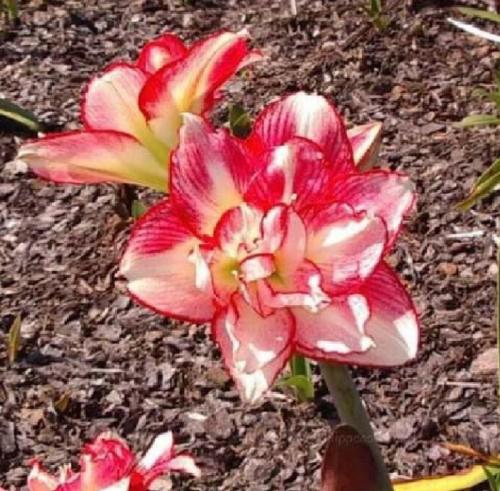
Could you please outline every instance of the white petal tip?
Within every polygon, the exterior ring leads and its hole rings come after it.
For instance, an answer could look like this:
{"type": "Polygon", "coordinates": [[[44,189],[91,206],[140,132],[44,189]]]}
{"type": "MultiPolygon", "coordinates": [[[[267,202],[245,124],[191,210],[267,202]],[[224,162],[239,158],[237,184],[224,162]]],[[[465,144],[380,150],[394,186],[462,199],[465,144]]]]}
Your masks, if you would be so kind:
{"type": "Polygon", "coordinates": [[[244,28],[242,29],[236,33],[236,36],[248,39],[251,37],[250,34],[249,30],[246,28],[244,28]]]}
{"type": "Polygon", "coordinates": [[[145,469],[149,470],[162,458],[169,455],[172,451],[173,445],[173,436],[172,432],[167,432],[157,436],[154,440],[151,446],[141,461],[140,466],[145,469]]]}

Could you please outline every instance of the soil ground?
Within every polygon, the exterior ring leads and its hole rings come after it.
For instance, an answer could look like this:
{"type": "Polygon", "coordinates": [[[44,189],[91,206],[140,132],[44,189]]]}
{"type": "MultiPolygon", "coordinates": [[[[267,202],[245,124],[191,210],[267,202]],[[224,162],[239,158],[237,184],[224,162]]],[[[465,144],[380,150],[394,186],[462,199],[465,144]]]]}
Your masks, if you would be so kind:
{"type": "MultiPolygon", "coordinates": [[[[410,174],[420,191],[418,210],[408,224],[391,260],[416,300],[424,329],[418,359],[406,367],[390,370],[355,369],[355,374],[391,471],[401,477],[451,471],[466,465],[460,457],[448,455],[438,444],[448,441],[467,444],[482,450],[500,452],[500,441],[494,371],[477,367],[476,358],[494,346],[495,247],[492,238],[498,227],[498,198],[489,199],[465,214],[454,209],[476,178],[500,153],[498,129],[458,130],[451,125],[470,113],[493,109],[472,94],[476,87],[492,87],[494,66],[500,55],[496,47],[458,31],[446,22],[449,2],[419,1],[390,9],[391,25],[382,33],[376,31],[360,7],[363,1],[298,1],[298,17],[291,17],[287,1],[181,0],[40,0],[21,2],[21,24],[4,28],[0,45],[0,96],[14,100],[58,128],[78,128],[79,96],[84,83],[111,60],[133,58],[146,40],[170,30],[190,41],[221,28],[250,29],[254,44],[266,52],[268,60],[227,86],[227,98],[216,114],[219,121],[227,118],[229,103],[239,102],[254,113],[274,97],[302,88],[331,96],[351,125],[376,120],[385,122],[381,164],[410,174]]],[[[336,416],[331,400],[318,376],[316,400],[302,404],[276,390],[257,407],[244,407],[221,366],[218,351],[204,328],[168,322],[133,303],[124,293],[123,283],[116,277],[117,261],[130,227],[114,210],[115,190],[110,186],[56,186],[10,164],[21,138],[6,131],[0,134],[0,306],[0,484],[20,487],[25,483],[28,461],[36,455],[52,469],[66,461],[76,462],[80,445],[104,429],[116,429],[137,449],[144,449],[158,431],[172,429],[178,442],[193,452],[204,473],[200,481],[174,477],[174,489],[207,490],[318,490],[322,449],[336,416]],[[9,368],[3,344],[15,316],[22,315],[22,349],[15,365],[9,368]]]]}

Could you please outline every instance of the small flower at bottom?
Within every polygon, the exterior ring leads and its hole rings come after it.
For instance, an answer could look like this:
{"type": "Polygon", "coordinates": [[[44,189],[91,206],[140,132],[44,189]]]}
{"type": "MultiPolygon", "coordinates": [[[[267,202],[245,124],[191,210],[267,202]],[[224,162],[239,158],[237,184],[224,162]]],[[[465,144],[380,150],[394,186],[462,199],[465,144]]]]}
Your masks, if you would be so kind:
{"type": "Polygon", "coordinates": [[[336,110],[322,97],[299,93],[272,104],[258,117],[252,135],[245,141],[236,140],[225,131],[215,131],[200,117],[186,114],[179,145],[173,155],[171,171],[171,196],[152,209],[136,224],[121,264],[121,273],[127,278],[129,291],[138,301],[164,315],[199,323],[211,322],[213,335],[221,349],[225,364],[246,401],[257,401],[270,386],[288,359],[295,353],[319,360],[375,366],[397,366],[416,356],[419,330],[414,306],[406,291],[384,260],[394,244],[404,217],[411,211],[414,201],[413,188],[407,176],[385,170],[358,171],[353,153],[353,145],[336,110]]]}
{"type": "Polygon", "coordinates": [[[80,461],[81,471],[73,472],[70,466],[62,467],[57,477],[46,472],[38,462],[34,462],[27,484],[29,491],[147,491],[156,479],[173,471],[187,473],[196,477],[200,476],[200,471],[190,456],[184,453],[176,454],[172,434],[168,432],[158,436],[142,459],[138,460],[125,441],[110,433],[104,433],[97,437],[95,441],[83,447],[80,461]]]}

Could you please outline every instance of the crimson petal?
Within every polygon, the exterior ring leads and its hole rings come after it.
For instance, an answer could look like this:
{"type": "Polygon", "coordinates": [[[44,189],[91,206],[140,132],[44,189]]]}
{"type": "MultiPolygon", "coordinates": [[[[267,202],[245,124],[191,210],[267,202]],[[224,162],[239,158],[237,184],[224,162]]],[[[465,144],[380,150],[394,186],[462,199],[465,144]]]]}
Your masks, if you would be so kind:
{"type": "Polygon", "coordinates": [[[236,294],[233,302],[229,307],[218,312],[214,319],[212,327],[215,338],[221,349],[225,364],[231,375],[235,381],[243,399],[248,402],[255,402],[267,391],[293,352],[294,321],[288,309],[280,309],[266,317],[262,317],[236,294]]]}
{"type": "Polygon", "coordinates": [[[177,129],[181,121],[181,114],[185,112],[201,114],[210,109],[213,103],[215,91],[240,68],[241,64],[250,53],[247,46],[246,39],[247,33],[242,31],[238,33],[224,32],[215,34],[194,44],[186,55],[176,61],[165,66],[152,75],[144,86],[139,97],[139,104],[142,110],[146,115],[153,130],[161,141],[166,141],[171,148],[175,147],[177,140],[177,129]]]}
{"type": "Polygon", "coordinates": [[[47,136],[37,140],[25,143],[20,149],[17,159],[25,163],[36,173],[43,178],[49,179],[57,182],[74,183],[126,182],[150,187],[160,190],[165,190],[167,181],[166,167],[157,161],[149,151],[134,138],[127,134],[114,131],[76,131],[47,136]]]}
{"type": "Polygon", "coordinates": [[[137,62],[137,66],[147,73],[153,73],[160,69],[164,66],[177,60],[185,56],[188,52],[188,50],[181,39],[177,36],[169,33],[167,33],[147,43],[140,52],[137,62]]]}
{"type": "MultiPolygon", "coordinates": [[[[372,366],[397,366],[416,358],[419,342],[419,327],[415,308],[411,299],[393,271],[386,265],[382,263],[354,296],[366,299],[366,305],[361,305],[358,316],[361,320],[367,304],[369,309],[369,315],[364,324],[364,332],[372,344],[366,350],[354,349],[350,352],[324,348],[335,348],[335,345],[322,344],[318,345],[319,340],[331,340],[335,342],[339,334],[335,329],[335,324],[325,317],[326,322],[323,326],[319,321],[321,317],[316,317],[312,314],[301,312],[298,316],[295,308],[294,313],[297,320],[297,336],[298,350],[307,356],[318,359],[331,360],[344,363],[372,366]],[[303,324],[304,318],[308,321],[303,324]]],[[[356,333],[356,324],[351,324],[352,331],[349,335],[356,333]]]]}
{"type": "Polygon", "coordinates": [[[351,172],[355,169],[352,152],[343,121],[333,106],[324,97],[303,92],[298,92],[268,105],[256,120],[253,131],[247,142],[252,149],[257,152],[283,144],[295,136],[304,137],[319,145],[332,167],[334,174],[351,172]]]}
{"type": "Polygon", "coordinates": [[[186,113],[185,122],[180,131],[180,143],[172,158],[171,173],[171,189],[172,197],[179,206],[187,223],[200,235],[212,235],[216,224],[225,211],[237,206],[243,202],[243,193],[254,173],[252,165],[235,140],[224,131],[215,131],[200,117],[186,113]]]}
{"type": "Polygon", "coordinates": [[[356,213],[349,205],[336,203],[321,207],[312,207],[304,214],[307,231],[307,248],[306,257],[321,270],[323,281],[323,287],[330,295],[337,295],[349,291],[363,283],[373,272],[381,260],[387,238],[386,227],[383,220],[366,212],[356,213]]]}
{"type": "Polygon", "coordinates": [[[308,204],[320,201],[331,200],[332,174],[319,147],[312,142],[301,138],[294,137],[282,145],[276,147],[260,156],[260,162],[262,169],[257,173],[245,195],[245,201],[264,210],[279,203],[292,204],[295,209],[299,211],[308,204]]]}
{"type": "Polygon", "coordinates": [[[121,262],[120,271],[127,278],[129,291],[135,298],[148,307],[164,315],[196,322],[202,322],[210,320],[213,314],[211,282],[208,277],[200,278],[196,262],[195,252],[200,242],[185,225],[170,201],[166,200],[154,207],[138,221],[134,228],[126,250],[121,262]]]}
{"type": "Polygon", "coordinates": [[[348,204],[357,212],[365,211],[373,215],[381,217],[385,222],[388,233],[388,239],[386,249],[390,248],[396,238],[404,217],[412,210],[415,200],[414,186],[409,178],[399,173],[382,170],[373,170],[365,173],[346,176],[340,178],[335,181],[332,190],[332,195],[335,201],[344,202],[348,204]]]}

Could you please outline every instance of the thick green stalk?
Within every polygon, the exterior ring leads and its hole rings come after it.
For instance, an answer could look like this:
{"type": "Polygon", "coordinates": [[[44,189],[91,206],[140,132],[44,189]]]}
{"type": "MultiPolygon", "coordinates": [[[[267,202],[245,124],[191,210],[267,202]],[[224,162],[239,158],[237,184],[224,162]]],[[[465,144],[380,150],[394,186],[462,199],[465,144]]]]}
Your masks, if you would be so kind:
{"type": "Polygon", "coordinates": [[[367,413],[348,369],[343,365],[320,363],[321,371],[329,391],[333,397],[336,408],[341,421],[353,427],[362,437],[371,450],[377,470],[377,491],[393,491],[389,476],[383,460],[382,454],[374,436],[367,413]]]}
{"type": "Polygon", "coordinates": [[[294,355],[290,361],[290,366],[292,375],[302,375],[307,378],[311,380],[311,370],[309,362],[306,358],[299,355],[294,355]]]}

